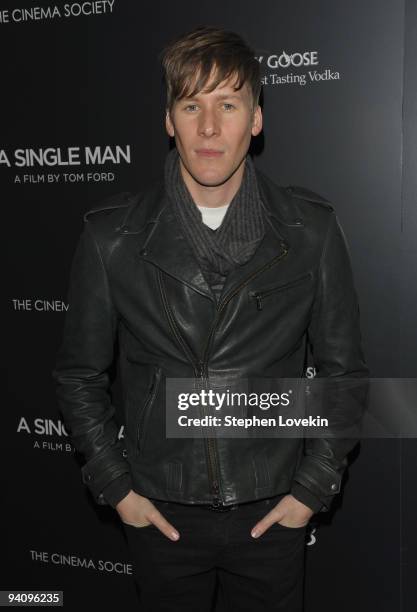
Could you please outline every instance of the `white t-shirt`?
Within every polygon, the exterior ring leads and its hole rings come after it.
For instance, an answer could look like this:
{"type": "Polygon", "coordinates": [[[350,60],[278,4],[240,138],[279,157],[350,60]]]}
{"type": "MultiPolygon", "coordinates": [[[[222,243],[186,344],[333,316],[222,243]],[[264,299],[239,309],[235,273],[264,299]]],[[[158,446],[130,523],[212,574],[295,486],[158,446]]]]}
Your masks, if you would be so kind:
{"type": "Polygon", "coordinates": [[[217,229],[221,224],[225,215],[230,204],[227,204],[222,206],[216,207],[206,207],[197,205],[202,214],[202,219],[204,223],[212,229],[217,229]]]}

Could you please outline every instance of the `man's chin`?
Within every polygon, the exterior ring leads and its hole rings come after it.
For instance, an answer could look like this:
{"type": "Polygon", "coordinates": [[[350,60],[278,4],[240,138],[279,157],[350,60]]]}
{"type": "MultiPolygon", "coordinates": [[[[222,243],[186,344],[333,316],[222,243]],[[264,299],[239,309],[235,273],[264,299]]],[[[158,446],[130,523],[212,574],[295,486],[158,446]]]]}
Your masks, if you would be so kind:
{"type": "Polygon", "coordinates": [[[232,176],[233,172],[229,174],[205,173],[196,173],[191,175],[195,182],[202,186],[207,187],[217,187],[222,185],[227,182],[230,178],[232,176]]]}

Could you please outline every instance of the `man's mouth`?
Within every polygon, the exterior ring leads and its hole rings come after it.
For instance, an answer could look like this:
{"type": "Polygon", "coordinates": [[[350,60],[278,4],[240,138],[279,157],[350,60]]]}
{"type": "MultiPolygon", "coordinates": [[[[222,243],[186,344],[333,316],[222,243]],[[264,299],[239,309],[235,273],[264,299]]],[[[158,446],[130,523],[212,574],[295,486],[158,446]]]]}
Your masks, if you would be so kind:
{"type": "Polygon", "coordinates": [[[218,157],[222,155],[224,151],[213,149],[197,149],[196,151],[197,155],[205,157],[218,157]]]}

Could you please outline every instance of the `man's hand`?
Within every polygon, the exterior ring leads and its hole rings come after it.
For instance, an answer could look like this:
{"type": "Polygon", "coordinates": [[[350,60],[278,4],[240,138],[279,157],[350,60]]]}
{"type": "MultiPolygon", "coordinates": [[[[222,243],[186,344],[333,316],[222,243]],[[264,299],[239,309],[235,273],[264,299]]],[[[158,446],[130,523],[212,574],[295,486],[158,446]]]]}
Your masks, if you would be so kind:
{"type": "Polygon", "coordinates": [[[252,537],[258,537],[264,533],[271,525],[277,522],[282,525],[291,528],[303,527],[308,523],[310,518],[314,514],[313,510],[295,498],[290,493],[280,500],[278,504],[255,525],[251,532],[252,537]]]}
{"type": "Polygon", "coordinates": [[[132,490],[116,505],[116,509],[122,521],[126,524],[139,528],[145,528],[153,523],[165,536],[174,541],[179,539],[179,534],[175,528],[170,524],[149,499],[138,494],[132,490]]]}

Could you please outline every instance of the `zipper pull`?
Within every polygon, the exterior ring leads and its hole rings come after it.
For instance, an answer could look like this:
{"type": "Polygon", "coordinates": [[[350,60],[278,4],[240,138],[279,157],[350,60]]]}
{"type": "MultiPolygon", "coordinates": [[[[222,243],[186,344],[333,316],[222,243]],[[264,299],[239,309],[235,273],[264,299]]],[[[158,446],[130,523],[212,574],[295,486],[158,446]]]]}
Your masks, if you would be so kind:
{"type": "Polygon", "coordinates": [[[215,507],[219,507],[221,504],[221,500],[219,497],[220,488],[219,490],[219,484],[217,480],[213,480],[215,481],[212,481],[212,488],[214,495],[212,505],[215,507]]]}
{"type": "Polygon", "coordinates": [[[255,294],[255,296],[257,303],[257,310],[262,310],[262,299],[261,294],[255,294]]]}
{"type": "Polygon", "coordinates": [[[202,379],[204,376],[204,362],[202,361],[199,361],[198,363],[199,375],[202,379]]]}

